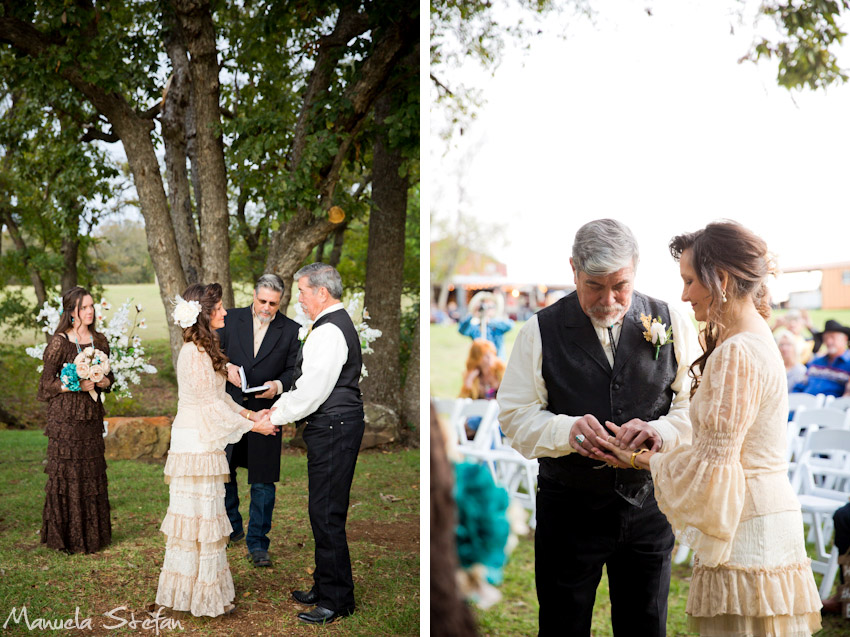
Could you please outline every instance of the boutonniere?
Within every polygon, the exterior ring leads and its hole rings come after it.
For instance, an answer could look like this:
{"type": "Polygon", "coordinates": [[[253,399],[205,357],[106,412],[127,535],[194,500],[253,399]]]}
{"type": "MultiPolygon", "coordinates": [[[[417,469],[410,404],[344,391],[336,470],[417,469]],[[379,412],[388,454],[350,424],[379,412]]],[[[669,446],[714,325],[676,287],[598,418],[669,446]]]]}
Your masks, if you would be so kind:
{"type": "Polygon", "coordinates": [[[298,337],[302,347],[304,344],[312,329],[312,324],[309,326],[303,326],[299,328],[298,337]]]}
{"type": "Polygon", "coordinates": [[[657,360],[661,347],[673,342],[672,336],[672,325],[668,328],[661,321],[661,317],[653,318],[647,315],[641,314],[641,321],[646,331],[643,334],[644,338],[655,347],[654,360],[657,360]]]}

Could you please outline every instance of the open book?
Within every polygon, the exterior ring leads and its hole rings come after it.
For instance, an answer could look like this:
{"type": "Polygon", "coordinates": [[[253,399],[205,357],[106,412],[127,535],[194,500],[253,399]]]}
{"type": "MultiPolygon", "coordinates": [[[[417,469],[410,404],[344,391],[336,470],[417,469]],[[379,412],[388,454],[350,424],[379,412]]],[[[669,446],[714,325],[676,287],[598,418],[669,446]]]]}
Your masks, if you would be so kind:
{"type": "Polygon", "coordinates": [[[241,382],[241,391],[244,393],[254,393],[267,390],[269,387],[268,385],[264,385],[256,387],[248,387],[247,381],[243,367],[239,366],[239,371],[241,382]]]}

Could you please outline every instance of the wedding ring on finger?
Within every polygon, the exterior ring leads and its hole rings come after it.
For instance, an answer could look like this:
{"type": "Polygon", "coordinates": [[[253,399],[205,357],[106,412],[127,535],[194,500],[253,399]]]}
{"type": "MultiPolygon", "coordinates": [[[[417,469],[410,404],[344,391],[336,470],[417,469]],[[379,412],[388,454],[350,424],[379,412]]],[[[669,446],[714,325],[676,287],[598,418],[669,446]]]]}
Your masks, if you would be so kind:
{"type": "Polygon", "coordinates": [[[585,436],[582,434],[577,434],[575,438],[576,442],[579,446],[581,446],[585,440],[585,436]]]}

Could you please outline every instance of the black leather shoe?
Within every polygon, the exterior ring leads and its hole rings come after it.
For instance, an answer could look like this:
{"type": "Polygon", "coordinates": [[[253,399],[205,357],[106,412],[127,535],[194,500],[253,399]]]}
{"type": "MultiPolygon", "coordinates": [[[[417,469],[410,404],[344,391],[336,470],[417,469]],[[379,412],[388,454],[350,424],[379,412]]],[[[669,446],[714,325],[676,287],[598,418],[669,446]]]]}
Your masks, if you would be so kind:
{"type": "Polygon", "coordinates": [[[231,534],[228,543],[228,547],[234,545],[238,543],[245,538],[244,530],[237,533],[231,534]]]}
{"type": "Polygon", "coordinates": [[[291,592],[293,599],[299,603],[306,605],[316,605],[319,600],[318,594],[316,593],[314,589],[307,591],[296,590],[291,592]]]}
{"type": "Polygon", "coordinates": [[[306,623],[321,625],[330,623],[339,618],[351,615],[355,611],[352,609],[346,609],[338,611],[334,611],[317,605],[315,608],[308,612],[302,612],[297,615],[298,619],[306,623]]]}

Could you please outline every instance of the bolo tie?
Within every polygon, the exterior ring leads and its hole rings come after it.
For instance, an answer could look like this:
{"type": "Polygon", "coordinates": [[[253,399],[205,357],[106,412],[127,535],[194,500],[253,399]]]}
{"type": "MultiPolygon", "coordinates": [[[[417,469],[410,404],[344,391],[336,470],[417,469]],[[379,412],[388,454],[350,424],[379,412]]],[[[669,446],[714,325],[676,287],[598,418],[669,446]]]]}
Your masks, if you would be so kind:
{"type": "Polygon", "coordinates": [[[613,334],[612,330],[612,326],[608,326],[607,328],[609,336],[609,340],[612,352],[613,358],[616,359],[617,348],[615,343],[613,334]]]}

